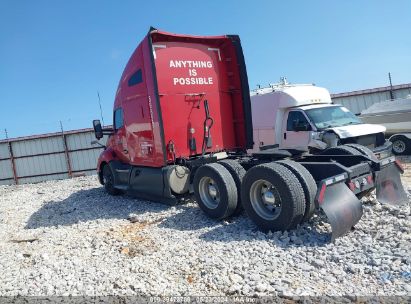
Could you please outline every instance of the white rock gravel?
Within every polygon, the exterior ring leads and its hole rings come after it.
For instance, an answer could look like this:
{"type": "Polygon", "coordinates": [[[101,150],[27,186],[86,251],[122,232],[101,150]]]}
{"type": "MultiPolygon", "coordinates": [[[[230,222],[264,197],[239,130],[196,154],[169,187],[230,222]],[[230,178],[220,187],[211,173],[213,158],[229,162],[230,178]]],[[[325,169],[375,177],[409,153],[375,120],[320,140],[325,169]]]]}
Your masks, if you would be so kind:
{"type": "Polygon", "coordinates": [[[29,185],[0,186],[0,296],[29,295],[163,295],[167,296],[192,295],[281,295],[411,295],[411,215],[409,206],[398,208],[382,206],[374,200],[364,202],[364,216],[353,231],[330,245],[327,225],[322,216],[316,216],[308,223],[293,231],[264,234],[256,230],[254,224],[244,215],[222,222],[211,220],[193,202],[173,207],[124,196],[112,197],[106,194],[94,176],[29,185]]]}

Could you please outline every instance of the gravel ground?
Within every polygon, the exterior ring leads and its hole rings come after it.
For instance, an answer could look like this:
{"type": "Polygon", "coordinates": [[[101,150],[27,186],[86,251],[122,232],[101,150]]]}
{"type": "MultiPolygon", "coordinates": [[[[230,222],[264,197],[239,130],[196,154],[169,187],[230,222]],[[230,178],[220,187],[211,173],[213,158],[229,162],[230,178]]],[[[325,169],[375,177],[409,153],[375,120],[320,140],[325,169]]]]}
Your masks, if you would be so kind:
{"type": "MultiPolygon", "coordinates": [[[[382,206],[372,198],[364,202],[364,215],[354,231],[330,244],[327,232],[329,227],[321,216],[316,216],[308,223],[293,231],[264,234],[258,231],[250,220],[243,215],[221,223],[208,219],[194,203],[170,207],[125,196],[112,197],[107,195],[94,176],[27,185],[11,186],[0,186],[0,296],[27,295],[162,295],[166,296],[193,295],[301,295],[411,295],[411,214],[409,205],[397,208],[382,206]]],[[[411,179],[407,176],[405,182],[411,186],[411,179]]]]}

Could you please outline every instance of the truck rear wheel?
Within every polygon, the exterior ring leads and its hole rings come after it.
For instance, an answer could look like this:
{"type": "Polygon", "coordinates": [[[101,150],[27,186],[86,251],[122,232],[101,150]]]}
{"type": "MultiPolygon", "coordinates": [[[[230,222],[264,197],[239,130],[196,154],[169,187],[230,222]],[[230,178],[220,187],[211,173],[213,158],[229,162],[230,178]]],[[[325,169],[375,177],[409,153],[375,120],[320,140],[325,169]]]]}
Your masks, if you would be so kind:
{"type": "Polygon", "coordinates": [[[241,187],[242,181],[246,173],[245,169],[240,165],[240,163],[234,160],[230,159],[225,159],[218,162],[218,163],[225,167],[230,173],[233,178],[236,185],[237,191],[237,198],[238,198],[236,210],[235,208],[233,215],[237,215],[241,213],[244,209],[241,202],[241,187]]]}
{"type": "Polygon", "coordinates": [[[107,163],[103,168],[103,182],[105,190],[111,195],[117,195],[121,194],[121,191],[115,188],[114,185],[114,177],[111,169],[109,165],[107,163]]]}
{"type": "Polygon", "coordinates": [[[392,152],[396,155],[400,155],[407,154],[410,152],[411,148],[411,140],[410,140],[404,136],[393,136],[390,140],[392,143],[392,152]]]}
{"type": "Polygon", "coordinates": [[[250,169],[244,177],[241,192],[243,206],[247,214],[262,231],[275,231],[295,228],[301,221],[304,215],[305,209],[305,199],[303,189],[297,177],[288,169],[281,164],[271,163],[256,166],[250,169]]]}
{"type": "Polygon", "coordinates": [[[201,209],[209,216],[216,219],[222,219],[232,215],[236,208],[238,199],[237,194],[237,188],[234,180],[229,171],[223,166],[217,163],[204,165],[197,169],[195,174],[193,183],[195,198],[201,209]]]}
{"type": "Polygon", "coordinates": [[[362,145],[358,144],[346,144],[345,146],[353,148],[359,152],[361,154],[366,156],[375,161],[379,161],[378,160],[374,153],[368,148],[362,145]]]}
{"type": "Polygon", "coordinates": [[[320,154],[325,155],[360,155],[361,153],[357,150],[352,147],[350,147],[346,145],[342,145],[340,146],[332,147],[325,150],[320,154]]]}
{"type": "Polygon", "coordinates": [[[315,211],[315,198],[317,191],[317,185],[313,177],[307,169],[299,163],[291,160],[282,160],[275,162],[284,166],[292,172],[296,176],[300,183],[303,189],[305,198],[305,212],[301,222],[302,223],[310,219],[315,211]]]}

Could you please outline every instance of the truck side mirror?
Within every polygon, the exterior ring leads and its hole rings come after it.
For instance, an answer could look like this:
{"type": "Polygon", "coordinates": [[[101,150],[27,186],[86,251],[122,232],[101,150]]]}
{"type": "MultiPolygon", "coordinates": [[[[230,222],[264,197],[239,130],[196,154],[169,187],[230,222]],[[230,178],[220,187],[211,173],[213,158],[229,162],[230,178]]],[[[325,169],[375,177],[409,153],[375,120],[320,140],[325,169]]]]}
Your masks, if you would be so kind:
{"type": "Polygon", "coordinates": [[[95,134],[95,136],[98,140],[102,138],[103,136],[103,132],[100,120],[93,120],[93,126],[95,134]]]}
{"type": "Polygon", "coordinates": [[[311,129],[311,127],[309,123],[304,121],[299,121],[297,120],[293,122],[293,127],[294,131],[310,131],[311,129]]]}

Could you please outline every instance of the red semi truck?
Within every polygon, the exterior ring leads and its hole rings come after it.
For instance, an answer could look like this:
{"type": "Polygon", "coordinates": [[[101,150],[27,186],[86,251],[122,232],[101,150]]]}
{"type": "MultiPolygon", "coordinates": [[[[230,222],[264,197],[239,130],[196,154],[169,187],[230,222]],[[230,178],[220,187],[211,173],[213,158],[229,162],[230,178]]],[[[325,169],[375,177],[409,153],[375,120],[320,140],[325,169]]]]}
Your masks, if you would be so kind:
{"type": "Polygon", "coordinates": [[[393,156],[378,160],[370,155],[365,147],[336,147],[321,155],[311,155],[301,151],[270,148],[251,154],[246,151],[253,148],[253,130],[249,89],[245,63],[239,37],[235,35],[215,36],[196,36],[172,34],[152,28],[133,53],[122,74],[115,98],[113,116],[113,128],[103,128],[98,120],[93,121],[96,136],[98,140],[105,134],[109,135],[106,147],[99,157],[97,168],[99,179],[109,194],[115,195],[124,192],[150,200],[173,204],[193,193],[201,209],[212,218],[223,219],[239,212],[243,209],[262,231],[293,229],[299,224],[309,219],[318,208],[323,208],[333,229],[333,239],[345,233],[361,219],[362,207],[359,198],[376,188],[380,201],[401,203],[407,199],[400,180],[401,168],[393,156]]]}

